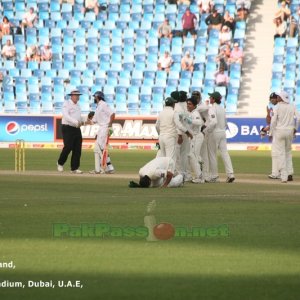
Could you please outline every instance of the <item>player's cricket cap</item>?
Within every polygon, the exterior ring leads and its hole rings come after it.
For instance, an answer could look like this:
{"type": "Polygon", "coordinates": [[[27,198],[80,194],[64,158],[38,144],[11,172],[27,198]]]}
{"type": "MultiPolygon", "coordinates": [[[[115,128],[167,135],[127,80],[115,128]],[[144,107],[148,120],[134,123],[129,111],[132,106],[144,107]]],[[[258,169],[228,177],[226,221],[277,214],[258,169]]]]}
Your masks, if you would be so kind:
{"type": "Polygon", "coordinates": [[[281,91],[278,95],[285,103],[289,103],[290,101],[289,100],[289,96],[287,92],[283,91],[281,91]]]}
{"type": "Polygon", "coordinates": [[[277,98],[278,95],[274,92],[270,94],[269,98],[272,99],[277,98]]]}
{"type": "Polygon", "coordinates": [[[105,97],[103,92],[101,91],[96,91],[93,96],[96,97],[98,97],[100,99],[105,100],[105,97]]]}
{"type": "Polygon", "coordinates": [[[78,90],[75,90],[71,91],[68,95],[68,96],[77,95],[82,95],[82,93],[78,90]]]}
{"type": "Polygon", "coordinates": [[[178,91],[176,91],[178,90],[174,91],[170,94],[173,99],[177,102],[179,102],[180,96],[178,91]]]}
{"type": "Polygon", "coordinates": [[[179,91],[179,102],[186,102],[187,100],[187,92],[185,91],[179,91]]]}
{"type": "Polygon", "coordinates": [[[167,97],[165,100],[165,104],[167,105],[171,105],[176,103],[176,100],[172,97],[167,97]]]}
{"type": "Polygon", "coordinates": [[[220,93],[216,91],[217,92],[209,93],[208,94],[209,96],[218,101],[221,100],[222,97],[220,93]]]}

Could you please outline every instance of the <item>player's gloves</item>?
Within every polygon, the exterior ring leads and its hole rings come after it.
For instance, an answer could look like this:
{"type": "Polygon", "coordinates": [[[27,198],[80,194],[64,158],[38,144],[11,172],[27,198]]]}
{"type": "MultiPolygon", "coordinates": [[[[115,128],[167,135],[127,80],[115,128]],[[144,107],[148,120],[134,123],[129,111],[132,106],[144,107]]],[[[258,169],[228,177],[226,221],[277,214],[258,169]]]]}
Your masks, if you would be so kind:
{"type": "Polygon", "coordinates": [[[90,113],[89,111],[88,118],[88,119],[92,119],[94,116],[95,112],[91,111],[90,113]]]}
{"type": "Polygon", "coordinates": [[[128,186],[130,187],[128,188],[140,188],[140,185],[137,183],[133,181],[130,181],[128,186]]]}
{"type": "Polygon", "coordinates": [[[108,133],[110,137],[113,133],[113,131],[112,127],[109,127],[108,132],[108,133]]]}
{"type": "Polygon", "coordinates": [[[269,129],[265,127],[260,130],[260,134],[261,138],[264,138],[267,134],[268,130],[269,129]]]}

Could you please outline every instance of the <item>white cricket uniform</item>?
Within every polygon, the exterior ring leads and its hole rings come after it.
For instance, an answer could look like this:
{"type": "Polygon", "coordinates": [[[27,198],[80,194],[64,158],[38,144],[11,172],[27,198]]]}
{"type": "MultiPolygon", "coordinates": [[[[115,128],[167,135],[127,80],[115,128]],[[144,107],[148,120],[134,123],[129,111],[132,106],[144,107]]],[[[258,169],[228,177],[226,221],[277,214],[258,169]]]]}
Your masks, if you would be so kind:
{"type": "MultiPolygon", "coordinates": [[[[182,136],[183,140],[182,144],[176,144],[176,170],[181,173],[186,173],[187,171],[188,156],[190,151],[190,140],[182,130],[178,129],[178,134],[182,136]]],[[[175,105],[174,110],[180,115],[188,115],[187,106],[186,102],[177,102],[175,105]]]]}
{"type": "Polygon", "coordinates": [[[297,130],[299,126],[300,118],[295,106],[284,102],[279,102],[274,109],[274,114],[271,120],[270,131],[270,136],[274,136],[275,141],[272,145],[273,149],[272,150],[281,178],[282,181],[287,181],[287,176],[293,174],[288,174],[289,172],[293,172],[292,161],[291,147],[294,134],[294,130],[297,130]],[[287,165],[290,166],[288,171],[287,165]]]}
{"type": "MultiPolygon", "coordinates": [[[[95,170],[96,172],[100,172],[100,165],[102,154],[107,142],[110,119],[113,112],[109,106],[106,102],[101,100],[98,104],[93,118],[92,120],[94,124],[95,123],[99,125],[99,130],[98,128],[97,136],[94,147],[95,159],[95,170]]],[[[108,155],[107,161],[107,165],[111,164],[110,157],[108,155]]],[[[109,168],[113,170],[113,167],[112,166],[109,168]]]]}
{"type": "MultiPolygon", "coordinates": [[[[207,145],[207,135],[204,135],[204,140],[203,138],[202,146],[200,151],[200,155],[202,159],[202,174],[204,179],[209,180],[209,163],[207,145]]],[[[209,105],[205,103],[199,103],[196,108],[196,109],[200,114],[204,122],[205,123],[208,119],[208,115],[209,105]]]]}
{"type": "MultiPolygon", "coordinates": [[[[148,176],[151,180],[151,187],[161,187],[164,183],[166,179],[167,175],[167,172],[174,174],[175,170],[175,163],[173,159],[169,157],[157,157],[149,162],[139,170],[139,176],[141,177],[148,176]]],[[[177,187],[182,186],[183,180],[183,176],[180,174],[176,175],[178,176],[173,177],[169,184],[168,183],[168,187],[177,187]]]]}
{"type": "Polygon", "coordinates": [[[191,118],[190,132],[191,131],[193,135],[193,137],[190,144],[189,161],[193,172],[195,173],[195,177],[198,179],[202,178],[202,174],[200,162],[201,164],[202,160],[200,153],[204,137],[203,133],[201,132],[201,128],[204,124],[204,122],[199,112],[196,109],[189,113],[189,117],[191,118]]]}
{"type": "Polygon", "coordinates": [[[208,153],[210,173],[211,179],[218,178],[217,150],[219,150],[225,167],[225,171],[228,177],[233,177],[234,175],[232,164],[227,148],[226,134],[226,130],[227,124],[225,110],[221,105],[214,103],[209,109],[208,113],[207,128],[205,129],[205,133],[208,133],[208,153]]]}
{"type": "Polygon", "coordinates": [[[176,148],[178,136],[178,132],[177,129],[182,130],[180,131],[186,132],[187,128],[183,126],[179,119],[179,115],[174,110],[171,106],[165,106],[163,110],[159,115],[156,124],[156,128],[159,135],[159,141],[160,147],[159,156],[164,157],[171,157],[176,162],[176,148]]]}

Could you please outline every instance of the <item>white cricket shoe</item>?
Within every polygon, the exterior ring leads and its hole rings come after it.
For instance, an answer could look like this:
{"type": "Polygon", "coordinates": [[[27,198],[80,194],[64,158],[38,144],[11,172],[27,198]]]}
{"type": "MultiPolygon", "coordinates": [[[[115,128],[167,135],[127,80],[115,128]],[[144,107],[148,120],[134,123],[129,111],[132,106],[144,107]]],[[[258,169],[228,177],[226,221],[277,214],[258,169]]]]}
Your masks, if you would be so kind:
{"type": "Polygon", "coordinates": [[[192,183],[199,184],[205,183],[204,179],[202,178],[194,178],[193,180],[192,178],[192,183]]]}
{"type": "Polygon", "coordinates": [[[79,169],[71,171],[69,171],[73,174],[82,174],[84,173],[80,170],[79,169]]]}
{"type": "Polygon", "coordinates": [[[63,172],[64,171],[63,166],[58,164],[58,161],[57,163],[57,171],[59,172],[63,172]]]}
{"type": "Polygon", "coordinates": [[[107,166],[105,170],[105,173],[108,174],[112,174],[116,171],[115,170],[112,164],[111,164],[107,166]]]}

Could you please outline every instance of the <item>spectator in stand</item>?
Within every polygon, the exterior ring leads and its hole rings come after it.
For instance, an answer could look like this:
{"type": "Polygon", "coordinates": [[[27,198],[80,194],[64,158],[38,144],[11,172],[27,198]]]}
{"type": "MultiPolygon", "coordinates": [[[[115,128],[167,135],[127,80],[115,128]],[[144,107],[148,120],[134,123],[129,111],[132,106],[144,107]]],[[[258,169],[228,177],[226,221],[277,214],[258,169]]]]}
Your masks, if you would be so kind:
{"type": "Polygon", "coordinates": [[[52,51],[50,47],[50,45],[47,41],[43,47],[41,47],[41,61],[51,61],[52,59],[52,51]]]}
{"type": "Polygon", "coordinates": [[[167,51],[165,51],[163,56],[160,57],[158,61],[158,70],[166,70],[164,71],[169,72],[172,64],[173,64],[173,62],[172,57],[171,57],[169,52],[167,51]]]}
{"type": "Polygon", "coordinates": [[[219,63],[219,68],[221,69],[228,70],[229,59],[230,57],[231,52],[230,45],[228,44],[226,44],[220,48],[220,52],[217,56],[216,58],[216,62],[219,63]]]}
{"type": "Polygon", "coordinates": [[[230,29],[232,33],[234,33],[235,27],[235,21],[233,17],[229,14],[229,11],[226,11],[223,18],[224,18],[223,26],[225,25],[230,29]]]}
{"type": "Polygon", "coordinates": [[[208,31],[210,31],[212,29],[220,30],[222,26],[224,20],[222,15],[218,13],[218,11],[214,8],[212,12],[205,20],[205,22],[208,26],[208,31]]]}
{"type": "Polygon", "coordinates": [[[187,50],[181,61],[181,69],[184,70],[188,71],[193,72],[194,68],[194,65],[192,57],[190,56],[190,52],[188,51],[187,50]]]}
{"type": "Polygon", "coordinates": [[[25,14],[23,19],[22,21],[22,25],[24,28],[29,27],[34,27],[38,19],[37,14],[35,12],[33,7],[30,7],[29,11],[25,14]]]}
{"type": "Polygon", "coordinates": [[[12,43],[10,39],[7,39],[6,43],[3,47],[1,53],[3,58],[7,60],[14,60],[16,57],[16,49],[15,47],[12,43]]]}
{"type": "Polygon", "coordinates": [[[39,48],[38,50],[38,46],[34,45],[32,45],[27,48],[26,53],[25,59],[27,62],[30,61],[35,61],[40,62],[41,58],[39,48]]]}
{"type": "Polygon", "coordinates": [[[216,86],[223,86],[227,87],[229,83],[229,78],[227,74],[226,75],[223,68],[220,68],[218,72],[215,73],[215,82],[216,86]]]}
{"type": "Polygon", "coordinates": [[[231,52],[229,62],[232,63],[237,63],[242,64],[244,54],[243,53],[242,49],[239,48],[239,44],[237,43],[235,43],[232,51],[231,52]]]}
{"type": "Polygon", "coordinates": [[[95,15],[98,15],[99,11],[99,5],[97,0],[85,0],[85,4],[83,9],[84,11],[84,13],[91,11],[94,11],[95,15]]]}
{"type": "Polygon", "coordinates": [[[232,38],[232,33],[229,28],[225,25],[224,24],[219,35],[220,46],[223,46],[225,44],[230,43],[230,42],[232,38]]]}
{"type": "Polygon", "coordinates": [[[249,12],[251,5],[251,0],[236,0],[236,5],[237,9],[241,8],[242,6],[249,12]]]}
{"type": "Polygon", "coordinates": [[[166,18],[162,24],[158,27],[158,38],[163,38],[163,37],[171,39],[172,37],[172,29],[169,23],[169,20],[166,18]]]}
{"type": "Polygon", "coordinates": [[[192,3],[191,2],[190,0],[177,0],[177,4],[180,5],[184,5],[188,6],[192,3]]]}
{"type": "Polygon", "coordinates": [[[247,10],[246,7],[243,5],[241,5],[241,6],[237,8],[236,17],[237,21],[245,21],[247,19],[249,12],[248,8],[247,10]]]}
{"type": "Polygon", "coordinates": [[[287,26],[285,21],[281,21],[283,20],[279,17],[278,17],[274,20],[275,26],[275,30],[274,39],[278,38],[279,37],[285,37],[286,35],[287,26]]]}
{"type": "Polygon", "coordinates": [[[183,38],[185,39],[189,31],[195,40],[197,36],[196,33],[197,18],[195,14],[194,14],[190,11],[189,7],[187,7],[185,12],[182,17],[183,38]]]}
{"type": "Polygon", "coordinates": [[[299,6],[296,13],[295,13],[291,16],[289,32],[289,36],[291,37],[295,37],[298,32],[299,35],[300,21],[300,6],[299,6]]]}
{"type": "Polygon", "coordinates": [[[276,11],[275,15],[275,19],[276,18],[280,17],[282,20],[283,21],[288,21],[286,20],[290,17],[291,13],[291,12],[286,3],[286,1],[282,1],[281,4],[280,8],[276,11]]]}
{"type": "Polygon", "coordinates": [[[210,13],[214,6],[214,2],[211,0],[198,0],[197,2],[197,6],[198,4],[200,14],[206,13],[210,13]]]}
{"type": "Polygon", "coordinates": [[[64,3],[68,3],[72,5],[74,5],[74,0],[60,0],[60,4],[64,3]]]}
{"type": "Polygon", "coordinates": [[[8,18],[5,16],[4,15],[2,24],[0,24],[0,38],[2,38],[2,36],[9,35],[11,34],[11,23],[10,23],[8,18]]]}

